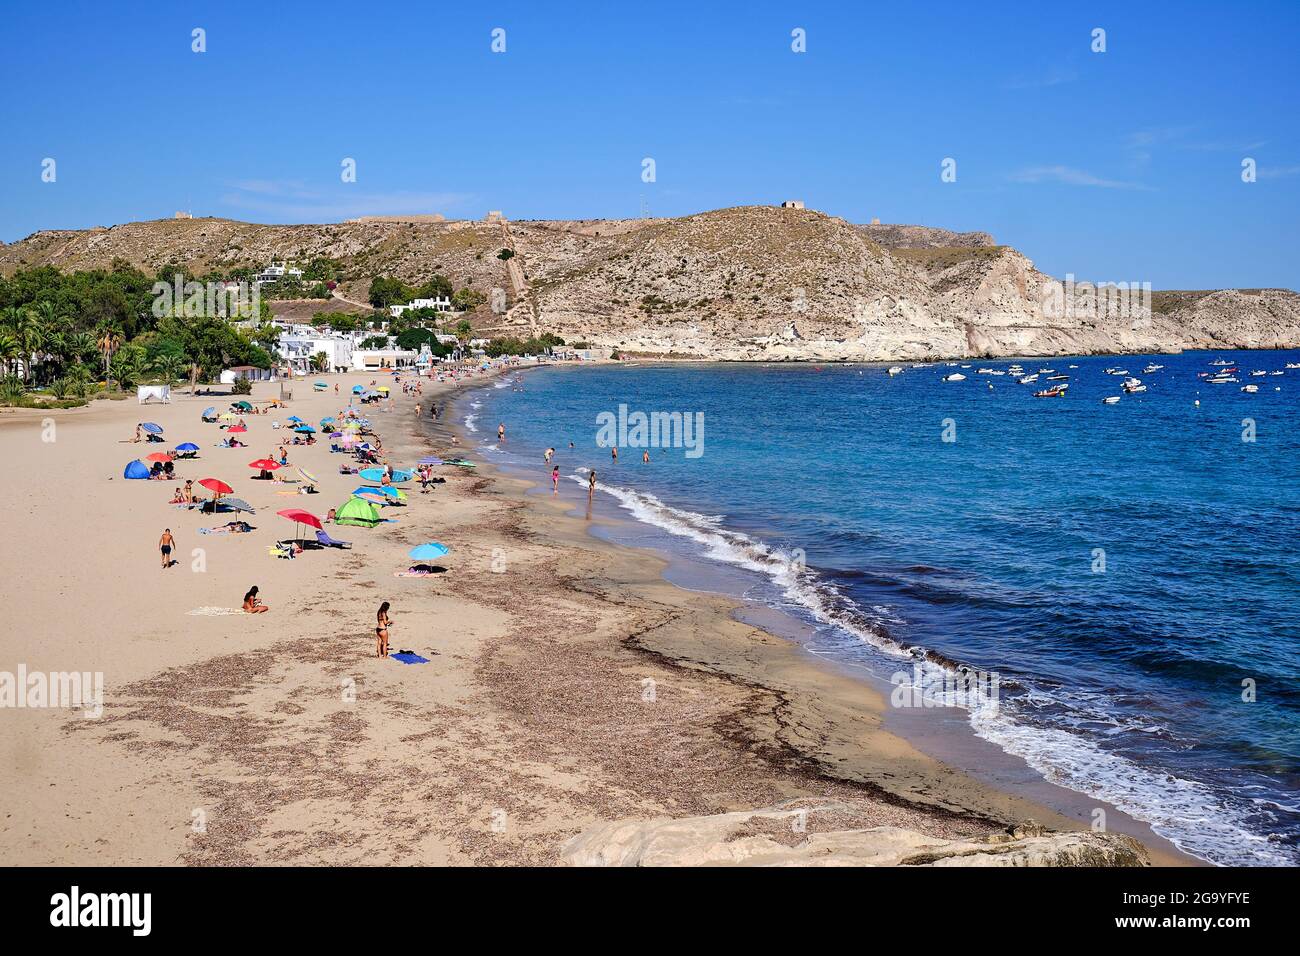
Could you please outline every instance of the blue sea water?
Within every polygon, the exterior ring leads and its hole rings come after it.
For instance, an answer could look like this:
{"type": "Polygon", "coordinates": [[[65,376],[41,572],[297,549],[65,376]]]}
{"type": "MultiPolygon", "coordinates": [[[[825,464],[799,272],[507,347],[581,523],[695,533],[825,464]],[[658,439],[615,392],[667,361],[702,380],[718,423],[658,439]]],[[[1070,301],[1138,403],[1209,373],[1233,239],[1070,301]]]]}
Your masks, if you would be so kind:
{"type": "Polygon", "coordinates": [[[659,365],[543,368],[470,394],[459,407],[482,451],[546,479],[541,451],[553,445],[564,477],[585,484],[587,467],[598,471],[598,499],[666,532],[687,552],[743,570],[755,580],[746,597],[798,616],[811,626],[810,652],[887,675],[918,665],[926,682],[958,665],[1001,676],[996,707],[971,703],[965,716],[973,732],[1026,762],[1049,781],[1118,807],[1197,857],[1224,864],[1300,863],[1300,379],[1297,352],[1231,352],[1150,356],[1020,359],[1027,375],[1046,368],[1072,377],[1064,398],[1034,398],[1045,385],[979,373],[979,368],[1008,369],[1011,359],[906,367],[894,377],[875,365],[659,365]],[[702,454],[676,448],[621,448],[617,464],[597,442],[601,413],[626,411],[702,413],[702,454]],[[1148,390],[1105,406],[1102,397],[1122,394],[1114,366],[1142,379],[1148,390]],[[1212,385],[1200,378],[1219,357],[1238,366],[1238,383],[1212,385]],[[495,442],[498,421],[508,428],[505,447],[495,442]]]}

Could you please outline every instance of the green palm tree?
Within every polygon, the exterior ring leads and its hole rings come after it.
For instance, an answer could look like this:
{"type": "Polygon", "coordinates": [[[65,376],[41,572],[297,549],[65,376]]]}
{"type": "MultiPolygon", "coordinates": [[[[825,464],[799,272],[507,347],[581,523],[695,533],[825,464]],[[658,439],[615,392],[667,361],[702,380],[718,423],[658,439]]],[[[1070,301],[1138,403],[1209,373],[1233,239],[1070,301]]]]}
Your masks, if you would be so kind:
{"type": "Polygon", "coordinates": [[[8,374],[12,372],[14,363],[19,359],[21,352],[17,338],[6,328],[0,328],[0,362],[3,362],[5,373],[8,374]]]}
{"type": "Polygon", "coordinates": [[[88,332],[75,332],[66,337],[66,347],[69,355],[76,364],[81,364],[89,361],[98,355],[99,350],[95,336],[88,332]]]}
{"type": "Polygon", "coordinates": [[[10,319],[10,330],[18,342],[23,361],[23,379],[26,383],[31,376],[37,353],[41,350],[44,340],[44,334],[34,313],[28,309],[16,309],[10,308],[14,314],[10,319]]]}
{"type": "Polygon", "coordinates": [[[164,384],[172,385],[186,373],[187,363],[179,356],[172,353],[164,353],[153,362],[153,369],[163,378],[164,384]]]}

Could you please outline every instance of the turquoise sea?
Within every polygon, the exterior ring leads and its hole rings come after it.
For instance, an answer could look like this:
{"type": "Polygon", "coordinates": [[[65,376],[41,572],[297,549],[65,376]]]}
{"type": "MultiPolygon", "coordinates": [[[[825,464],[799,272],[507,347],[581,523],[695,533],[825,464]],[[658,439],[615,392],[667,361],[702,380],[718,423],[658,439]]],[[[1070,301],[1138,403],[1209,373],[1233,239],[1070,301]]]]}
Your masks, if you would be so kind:
{"type": "Polygon", "coordinates": [[[598,470],[595,507],[653,528],[655,546],[728,570],[754,608],[771,608],[802,622],[808,653],[888,680],[900,671],[959,716],[961,727],[1022,761],[1048,781],[1119,808],[1195,856],[1226,865],[1300,863],[1300,367],[1300,352],[1230,352],[1017,360],[1030,384],[1007,372],[1014,360],[904,365],[892,377],[883,366],[692,364],[541,368],[466,394],[455,410],[484,457],[549,482],[542,452],[554,446],[567,496],[585,506],[587,469],[598,470]],[[703,428],[688,447],[640,447],[634,412],[680,413],[703,428]],[[961,668],[999,681],[993,697],[942,696],[961,668]],[[616,464],[597,438],[621,408],[628,430],[616,464]],[[1069,375],[1065,396],[1035,398],[1050,375],[1069,375]],[[1107,369],[1140,379],[1145,391],[1122,393],[1124,376],[1107,369]],[[1208,383],[1226,361],[1236,382],[1208,383]],[[495,440],[498,422],[507,425],[507,442],[495,440]]]}

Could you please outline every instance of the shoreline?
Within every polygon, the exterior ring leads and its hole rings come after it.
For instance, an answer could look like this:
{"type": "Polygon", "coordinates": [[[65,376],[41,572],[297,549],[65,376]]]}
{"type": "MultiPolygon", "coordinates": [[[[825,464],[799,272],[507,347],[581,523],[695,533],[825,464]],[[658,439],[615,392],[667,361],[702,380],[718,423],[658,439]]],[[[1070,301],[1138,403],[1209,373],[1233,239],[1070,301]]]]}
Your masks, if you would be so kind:
{"type": "MultiPolygon", "coordinates": [[[[34,627],[6,638],[0,669],[101,670],[105,676],[104,717],[92,721],[58,709],[10,711],[0,765],[7,813],[0,835],[15,864],[556,864],[563,842],[602,823],[833,803],[853,808],[823,821],[810,813],[809,828],[899,826],[944,839],[975,839],[1029,817],[1053,830],[1080,830],[1078,823],[949,769],[883,729],[860,683],[810,666],[792,643],[734,619],[735,603],[664,581],[662,560],[648,553],[593,539],[581,520],[527,494],[528,483],[485,467],[482,475],[453,470],[429,497],[414,490],[396,525],[329,530],[354,545],[350,552],[310,551],[290,562],[267,557],[265,545],[289,532],[273,511],[292,505],[320,510],[340,502],[356,478],[328,473],[337,463],[321,444],[300,454],[321,479],[320,496],[275,500],[276,489],[239,474],[275,438],[262,416],[250,417],[249,447],[229,458],[196,423],[199,409],[220,399],[177,395],[169,407],[114,403],[55,413],[0,414],[0,443],[12,460],[37,461],[12,490],[33,509],[15,517],[15,539],[58,543],[5,559],[6,580],[23,596],[34,627]],[[163,421],[173,441],[203,434],[203,460],[182,476],[235,475],[237,493],[257,498],[256,534],[204,539],[192,527],[213,520],[167,508],[165,483],[120,481],[122,463],[144,450],[126,442],[136,418],[163,421]],[[432,537],[451,545],[450,574],[394,580],[406,549],[432,537]],[[393,602],[393,646],[428,656],[428,665],[406,666],[373,658],[373,608],[383,598],[393,602]],[[205,568],[158,570],[155,535],[170,522],[184,558],[201,542],[205,568]],[[272,612],[254,616],[228,612],[249,583],[258,583],[272,612]],[[37,427],[46,415],[58,422],[59,440],[42,443],[37,427]]],[[[371,414],[391,461],[407,463],[437,448],[447,416],[426,435],[402,396],[395,411],[371,414]]],[[[333,413],[342,399],[302,390],[289,410],[310,420],[333,413]]],[[[422,406],[433,397],[445,409],[457,389],[426,383],[422,406]]],[[[321,376],[344,387],[368,375],[321,376]]],[[[1187,863],[1151,847],[1156,863],[1187,863]]]]}
{"type": "MultiPolygon", "coordinates": [[[[995,750],[999,761],[1037,781],[1024,789],[1049,797],[1078,815],[1073,818],[1017,791],[954,769],[929,751],[917,748],[919,734],[906,737],[884,726],[891,714],[884,703],[890,688],[873,675],[855,676],[851,668],[812,657],[773,620],[756,620],[755,606],[739,597],[720,593],[704,583],[701,588],[678,586],[664,576],[671,560],[682,558],[649,545],[622,544],[594,533],[595,527],[612,523],[639,526],[643,523],[620,513],[579,517],[573,501],[558,502],[563,518],[583,527],[581,533],[599,546],[640,554],[677,601],[704,594],[713,599],[715,617],[695,640],[651,634],[638,639],[643,649],[665,658],[671,665],[699,669],[780,694],[792,725],[781,741],[791,758],[833,779],[860,784],[881,799],[982,820],[991,825],[1009,825],[1027,816],[1055,828],[1086,828],[1091,808],[1103,806],[1112,821],[1124,821],[1123,832],[1141,841],[1158,865],[1210,866],[1152,831],[1149,826],[1109,804],[1048,782],[1013,756],[976,737],[963,723],[959,748],[985,756],[995,750]],[[744,629],[732,635],[730,624],[744,629]]],[[[537,508],[556,503],[544,492],[543,481],[518,476],[516,465],[487,464],[478,471],[508,484],[507,494],[537,508]]],[[[447,404],[453,411],[475,391],[489,386],[473,382],[447,404]]],[[[459,412],[449,430],[458,433],[462,447],[471,448],[476,439],[461,432],[459,412]]],[[[797,629],[804,626],[783,612],[766,608],[767,615],[797,629]]]]}

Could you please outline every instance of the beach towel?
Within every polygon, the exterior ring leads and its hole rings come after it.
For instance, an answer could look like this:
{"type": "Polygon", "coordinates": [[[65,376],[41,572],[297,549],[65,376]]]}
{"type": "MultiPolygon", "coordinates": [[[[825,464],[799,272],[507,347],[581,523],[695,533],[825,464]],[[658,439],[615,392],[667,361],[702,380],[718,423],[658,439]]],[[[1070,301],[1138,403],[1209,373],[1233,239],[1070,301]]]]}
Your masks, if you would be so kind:
{"type": "Polygon", "coordinates": [[[242,613],[241,609],[212,606],[204,606],[187,611],[186,614],[190,616],[217,616],[232,615],[242,613]]]}
{"type": "Polygon", "coordinates": [[[389,655],[390,659],[396,660],[405,664],[419,664],[428,663],[429,659],[423,657],[411,652],[398,652],[389,655]]]}
{"type": "Polygon", "coordinates": [[[399,578],[406,577],[423,577],[432,576],[433,572],[427,571],[417,571],[406,570],[402,571],[394,572],[394,576],[399,578]]]}

